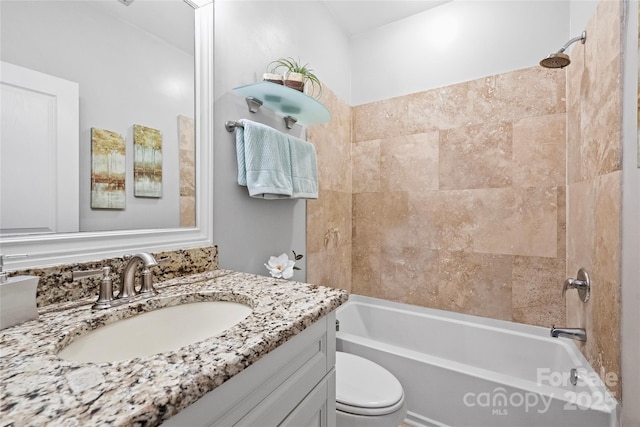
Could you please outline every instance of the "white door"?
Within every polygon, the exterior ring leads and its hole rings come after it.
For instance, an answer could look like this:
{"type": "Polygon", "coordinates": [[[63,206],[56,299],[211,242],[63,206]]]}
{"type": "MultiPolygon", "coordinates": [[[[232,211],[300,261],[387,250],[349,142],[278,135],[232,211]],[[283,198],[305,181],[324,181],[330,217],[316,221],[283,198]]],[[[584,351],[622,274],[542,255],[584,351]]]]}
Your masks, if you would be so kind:
{"type": "Polygon", "coordinates": [[[1,116],[0,139],[0,236],[64,232],[74,232],[79,230],[79,87],[76,83],[4,62],[0,62],[0,94],[1,116]]]}

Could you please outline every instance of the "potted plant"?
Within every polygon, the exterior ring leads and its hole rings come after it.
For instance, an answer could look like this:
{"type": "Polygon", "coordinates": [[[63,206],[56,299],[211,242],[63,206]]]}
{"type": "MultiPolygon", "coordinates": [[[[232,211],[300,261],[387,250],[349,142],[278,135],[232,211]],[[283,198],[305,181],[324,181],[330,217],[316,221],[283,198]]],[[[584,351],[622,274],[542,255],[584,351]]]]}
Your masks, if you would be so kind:
{"type": "Polygon", "coordinates": [[[284,84],[285,86],[304,92],[305,83],[309,83],[311,87],[311,93],[314,94],[318,89],[318,97],[322,91],[322,85],[318,77],[314,74],[314,70],[309,68],[309,64],[300,65],[299,60],[297,61],[290,57],[286,58],[281,58],[270,63],[272,73],[276,73],[280,69],[285,69],[284,84]]]}

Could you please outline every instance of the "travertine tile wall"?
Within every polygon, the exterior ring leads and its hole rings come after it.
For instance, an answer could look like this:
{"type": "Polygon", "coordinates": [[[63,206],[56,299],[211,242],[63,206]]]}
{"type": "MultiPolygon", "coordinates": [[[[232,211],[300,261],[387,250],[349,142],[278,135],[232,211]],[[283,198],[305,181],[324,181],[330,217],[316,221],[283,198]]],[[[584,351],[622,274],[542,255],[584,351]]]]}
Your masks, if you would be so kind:
{"type": "Polygon", "coordinates": [[[181,115],[178,115],[179,146],[180,206],[180,227],[195,227],[196,222],[195,183],[195,126],[193,118],[181,115]]]}
{"type": "Polygon", "coordinates": [[[583,267],[590,273],[592,284],[591,299],[585,304],[579,300],[575,291],[567,293],[567,325],[586,329],[588,340],[580,347],[591,364],[620,398],[620,294],[621,272],[621,178],[622,156],[621,128],[622,124],[621,56],[622,1],[601,1],[586,28],[587,40],[584,45],[576,44],[571,53],[572,64],[567,68],[567,105],[568,127],[567,154],[567,277],[575,277],[578,269],[583,267]]]}
{"type": "Polygon", "coordinates": [[[572,64],[562,71],[535,67],[351,108],[328,92],[323,100],[333,113],[331,124],[309,127],[309,137],[318,149],[321,174],[321,198],[308,204],[308,278],[310,282],[345,288],[353,293],[548,327],[552,324],[586,328],[589,340],[580,348],[614,393],[620,398],[621,103],[621,2],[603,0],[587,27],[587,44],[575,44],[571,54],[572,64]],[[579,302],[575,291],[568,291],[566,304],[559,296],[566,277],[574,277],[581,266],[590,271],[594,286],[589,303],[579,302]]]}
{"type": "Polygon", "coordinates": [[[353,258],[352,292],[425,306],[550,327],[565,322],[564,304],[559,297],[565,274],[565,72],[534,67],[360,106],[353,108],[353,258]]]}
{"type": "Polygon", "coordinates": [[[322,94],[321,101],[330,111],[332,119],[329,123],[309,126],[306,138],[315,145],[318,157],[320,191],[318,200],[307,200],[307,282],[349,290],[351,290],[352,215],[351,156],[351,107],[337,97],[329,88],[325,87],[322,94]]]}

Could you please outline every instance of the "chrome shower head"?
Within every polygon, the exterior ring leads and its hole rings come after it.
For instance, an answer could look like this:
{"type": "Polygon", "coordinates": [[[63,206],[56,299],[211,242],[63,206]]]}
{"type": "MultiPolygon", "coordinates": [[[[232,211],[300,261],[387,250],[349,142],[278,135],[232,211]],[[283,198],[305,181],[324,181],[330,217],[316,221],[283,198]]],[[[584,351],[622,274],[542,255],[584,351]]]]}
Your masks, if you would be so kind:
{"type": "Polygon", "coordinates": [[[562,52],[557,52],[549,55],[538,63],[543,67],[548,68],[563,68],[570,64],[570,57],[566,54],[562,52]]]}
{"type": "Polygon", "coordinates": [[[539,64],[543,67],[548,68],[563,68],[571,63],[569,56],[564,51],[572,44],[580,40],[582,44],[585,44],[587,34],[584,30],[580,36],[572,39],[564,45],[561,49],[556,52],[551,54],[545,58],[541,60],[539,64]]]}

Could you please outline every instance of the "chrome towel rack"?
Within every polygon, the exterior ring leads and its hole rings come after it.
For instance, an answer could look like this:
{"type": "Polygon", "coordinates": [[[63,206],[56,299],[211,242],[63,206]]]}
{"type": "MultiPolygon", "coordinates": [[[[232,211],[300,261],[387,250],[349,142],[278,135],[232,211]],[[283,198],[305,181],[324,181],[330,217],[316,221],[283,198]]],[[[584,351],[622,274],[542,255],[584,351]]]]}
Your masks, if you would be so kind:
{"type": "MultiPolygon", "coordinates": [[[[235,121],[231,120],[225,122],[225,129],[229,132],[233,132],[237,127],[243,128],[243,126],[239,121],[235,121]]],[[[290,116],[286,116],[288,117],[284,117],[285,124],[288,129],[292,129],[293,125],[298,121],[296,119],[290,116]]]]}
{"type": "Polygon", "coordinates": [[[243,128],[243,126],[240,122],[236,121],[226,121],[225,124],[225,129],[229,132],[233,132],[237,127],[243,128]]]}

